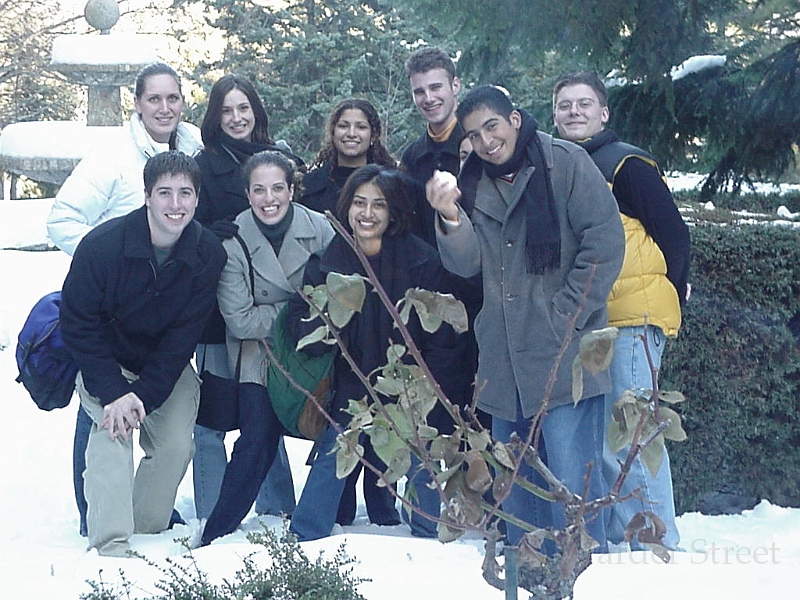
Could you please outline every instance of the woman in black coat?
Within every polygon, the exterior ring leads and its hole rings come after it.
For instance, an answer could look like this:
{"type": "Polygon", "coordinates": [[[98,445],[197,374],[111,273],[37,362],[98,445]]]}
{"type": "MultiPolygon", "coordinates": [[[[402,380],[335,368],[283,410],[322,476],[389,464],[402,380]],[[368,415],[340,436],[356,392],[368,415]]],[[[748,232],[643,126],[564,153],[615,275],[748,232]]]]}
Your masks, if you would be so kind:
{"type": "MultiPolygon", "coordinates": [[[[245,76],[229,74],[217,80],[210,91],[208,106],[201,129],[204,149],[195,157],[201,169],[202,178],[199,202],[195,218],[205,226],[220,230],[225,228],[221,220],[232,222],[235,217],[249,206],[245,193],[247,185],[241,173],[242,164],[253,154],[266,150],[280,151],[291,159],[300,173],[305,171],[304,161],[294,154],[283,140],[273,142],[268,131],[269,121],[266,110],[253,85],[245,76]]],[[[227,227],[230,232],[226,239],[232,237],[234,229],[227,227]]],[[[224,235],[227,231],[218,231],[224,235]]]]}
{"type": "MultiPolygon", "coordinates": [[[[277,150],[288,156],[298,168],[303,166],[303,161],[291,153],[285,143],[273,144],[268,131],[268,117],[264,106],[251,82],[241,75],[228,74],[216,81],[210,92],[208,106],[201,129],[204,148],[196,157],[202,176],[199,198],[195,218],[224,240],[233,237],[239,227],[232,220],[249,206],[246,193],[247,183],[242,174],[242,166],[252,155],[264,150],[277,150]]],[[[193,477],[196,512],[198,519],[208,518],[216,503],[227,463],[227,456],[224,444],[225,433],[216,422],[225,410],[225,401],[212,403],[210,398],[201,396],[201,406],[195,431],[196,452],[193,461],[193,477]]],[[[281,439],[277,456],[256,501],[256,511],[260,514],[291,514],[295,505],[294,486],[284,445],[281,439]]],[[[225,341],[225,324],[217,306],[203,334],[196,356],[198,369],[223,377],[231,377],[225,341]]]]}
{"type": "MultiPolygon", "coordinates": [[[[397,162],[381,142],[382,126],[378,112],[369,101],[359,98],[347,98],[334,106],[326,121],[323,144],[309,171],[303,178],[303,193],[298,202],[316,211],[336,213],[339,196],[348,178],[357,168],[369,164],[375,164],[396,168],[397,162]]],[[[377,488],[375,474],[365,473],[363,488],[369,518],[374,523],[390,525],[399,523],[393,496],[386,488],[377,488]]],[[[357,468],[349,476],[341,501],[336,522],[343,525],[351,525],[356,515],[356,485],[361,469],[357,468]]],[[[407,185],[413,185],[413,181],[407,178],[407,185]]]]}
{"type": "MultiPolygon", "coordinates": [[[[433,291],[451,292],[451,276],[442,268],[436,249],[410,233],[413,215],[402,176],[398,171],[377,165],[367,165],[354,172],[343,189],[337,208],[337,216],[367,256],[377,276],[393,303],[403,297],[407,289],[417,287],[433,291]]],[[[292,519],[291,530],[301,541],[322,538],[331,533],[345,481],[335,478],[335,455],[330,454],[339,431],[331,424],[323,436],[317,456],[292,519]]],[[[384,363],[389,342],[403,344],[402,338],[376,293],[368,293],[362,308],[340,332],[345,346],[363,373],[369,374],[384,363]]],[[[434,333],[425,332],[413,311],[407,327],[426,362],[447,395],[456,398],[464,386],[462,378],[470,375],[463,370],[464,340],[446,323],[434,333]]],[[[339,234],[321,256],[312,256],[306,267],[303,283],[316,286],[323,283],[329,272],[366,274],[353,250],[339,234]]],[[[343,357],[338,355],[334,364],[333,391],[329,412],[340,425],[347,425],[350,415],[343,412],[351,399],[360,399],[366,395],[366,389],[343,357]]],[[[309,309],[301,297],[297,296],[290,300],[288,324],[297,340],[320,326],[319,320],[303,321],[309,309]]],[[[426,513],[439,515],[439,495],[417,484],[421,505],[426,513]]],[[[453,430],[453,422],[443,407],[437,405],[429,419],[429,423],[446,434],[453,430]]],[[[435,523],[413,516],[411,522],[412,533],[422,536],[435,536],[435,523]]],[[[373,450],[366,435],[362,438],[366,459],[379,468],[385,468],[373,450]]],[[[317,352],[330,348],[318,343],[317,352]]],[[[395,519],[399,522],[392,500],[395,519]]]]}
{"type": "Polygon", "coordinates": [[[379,115],[371,103],[364,99],[356,98],[349,98],[339,102],[332,110],[326,122],[322,146],[312,164],[312,169],[303,177],[303,193],[299,200],[300,203],[318,212],[329,210],[335,214],[340,193],[347,179],[358,167],[368,164],[377,164],[395,168],[397,162],[381,142],[382,128],[379,115]]]}

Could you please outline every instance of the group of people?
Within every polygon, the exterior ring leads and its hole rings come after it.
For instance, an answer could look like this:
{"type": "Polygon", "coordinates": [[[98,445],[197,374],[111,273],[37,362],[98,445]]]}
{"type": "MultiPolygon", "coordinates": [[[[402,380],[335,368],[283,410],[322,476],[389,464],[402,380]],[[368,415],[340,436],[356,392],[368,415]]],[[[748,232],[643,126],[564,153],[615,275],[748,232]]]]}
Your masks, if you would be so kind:
{"type": "MultiPolygon", "coordinates": [[[[469,405],[475,390],[482,419],[499,441],[526,435],[532,418],[545,407],[539,450],[554,474],[571,489],[602,497],[619,471],[619,458],[604,447],[604,426],[622,389],[652,388],[642,340],[658,365],[665,339],[676,335],[688,283],[689,237],[656,161],[645,151],[622,143],[605,126],[609,116],[605,87],[596,75],[582,71],[560,79],[553,95],[553,117],[561,140],[540,131],[537,122],[497,87],[479,86],[458,99],[461,88],[453,60],[442,49],[425,47],[405,62],[413,99],[428,128],[397,161],[383,144],[379,114],[366,99],[348,97],[330,111],[319,153],[308,168],[286,142],[271,140],[266,109],[248,78],[229,73],[213,84],[201,130],[180,120],[183,106],[180,77],[161,62],[147,67],[136,78],[134,114],[116,144],[84,158],[58,193],[47,225],[52,241],[74,257],[62,290],[62,331],[81,372],[76,386],[80,400],[74,446],[74,480],[82,532],[101,555],[127,556],[131,534],[157,532],[183,520],[173,508],[178,486],[192,460],[196,508],[204,545],[235,530],[255,503],[256,513],[290,515],[290,531],[302,541],[329,536],[335,524],[353,523],[359,471],[338,480],[334,447],[349,401],[365,397],[364,385],[341,354],[334,359],[329,413],[333,419],[316,440],[314,460],[300,498],[296,498],[281,425],[267,389],[267,344],[279,313],[284,312],[288,330],[297,340],[320,325],[296,290],[324,282],[329,272],[365,274],[356,254],[323,214],[328,210],[354,239],[394,303],[412,286],[456,295],[467,305],[471,332],[458,335],[448,324],[429,334],[413,315],[408,326],[432,373],[455,405],[469,405]],[[228,460],[223,432],[198,420],[201,372],[239,380],[239,435],[228,460]],[[584,377],[583,399],[573,403],[570,371],[582,334],[609,324],[621,327],[611,371],[584,377]],[[133,464],[133,429],[145,454],[136,469],[133,464]],[[588,485],[584,481],[589,462],[596,466],[588,485]]],[[[638,459],[622,493],[634,496],[587,525],[602,549],[619,542],[633,513],[650,510],[667,524],[666,547],[678,548],[668,459],[654,478],[638,459]]],[[[425,515],[397,513],[395,489],[380,485],[373,470],[363,470],[363,494],[371,523],[398,526],[405,519],[414,536],[435,537],[440,498],[422,469],[415,473],[416,504],[425,515]]],[[[372,374],[399,334],[375,294],[368,294],[362,309],[340,332],[345,348],[363,373],[372,374]]],[[[564,524],[560,508],[516,488],[503,501],[504,510],[539,527],[564,524]]],[[[451,416],[435,409],[429,423],[444,434],[454,430],[451,416]]],[[[385,467],[364,435],[365,458],[379,469],[385,467]]],[[[508,526],[508,543],[518,543],[523,530],[508,526]]],[[[321,343],[304,348],[311,356],[330,350],[321,343]]]]}

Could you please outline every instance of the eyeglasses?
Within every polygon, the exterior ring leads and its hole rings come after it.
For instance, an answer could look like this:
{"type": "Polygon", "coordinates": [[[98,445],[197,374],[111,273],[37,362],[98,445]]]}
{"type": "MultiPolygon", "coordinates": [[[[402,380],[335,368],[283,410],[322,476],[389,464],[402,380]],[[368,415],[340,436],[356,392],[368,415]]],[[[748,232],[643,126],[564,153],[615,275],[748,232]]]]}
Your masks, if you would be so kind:
{"type": "Polygon", "coordinates": [[[588,110],[593,107],[596,102],[593,98],[581,98],[575,101],[565,100],[559,102],[556,106],[556,112],[568,112],[572,110],[573,106],[577,106],[578,110],[588,110]]]}

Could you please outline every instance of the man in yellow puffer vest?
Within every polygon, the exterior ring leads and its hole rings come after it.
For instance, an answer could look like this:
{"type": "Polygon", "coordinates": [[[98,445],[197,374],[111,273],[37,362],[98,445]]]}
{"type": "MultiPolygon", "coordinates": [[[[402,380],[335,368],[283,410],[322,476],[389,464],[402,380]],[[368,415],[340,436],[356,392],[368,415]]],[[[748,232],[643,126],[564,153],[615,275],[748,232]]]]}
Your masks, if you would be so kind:
{"type": "MultiPolygon", "coordinates": [[[[606,179],[617,201],[625,230],[626,254],[622,269],[609,297],[608,306],[609,324],[620,329],[611,368],[612,391],[606,398],[606,423],[611,419],[611,408],[625,390],[652,390],[653,382],[644,347],[644,335],[646,330],[648,347],[655,367],[659,369],[666,338],[677,336],[681,321],[681,308],[688,295],[688,275],[690,263],[690,238],[688,228],[682,219],[656,160],[644,150],[619,141],[615,133],[605,127],[609,117],[606,87],[595,73],[582,71],[563,76],[556,83],[553,95],[553,119],[561,137],[581,145],[591,156],[606,179]]],[[[615,506],[609,511],[607,528],[609,543],[620,544],[629,521],[637,512],[650,511],[663,521],[667,529],[663,542],[668,549],[676,549],[680,540],[676,525],[669,457],[665,448],[663,463],[656,476],[652,476],[638,457],[622,489],[623,496],[640,487],[639,499],[631,499],[615,506]]],[[[603,473],[609,486],[613,483],[628,452],[627,447],[615,455],[605,443],[603,473]]],[[[635,539],[631,544],[632,551],[642,548],[635,539]]]]}

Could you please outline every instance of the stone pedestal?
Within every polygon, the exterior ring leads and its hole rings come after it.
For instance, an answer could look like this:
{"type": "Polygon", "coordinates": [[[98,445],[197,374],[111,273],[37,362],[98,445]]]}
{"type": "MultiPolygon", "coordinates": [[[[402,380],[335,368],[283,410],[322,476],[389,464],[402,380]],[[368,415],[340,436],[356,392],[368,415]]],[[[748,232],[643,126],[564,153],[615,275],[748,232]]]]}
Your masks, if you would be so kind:
{"type": "Polygon", "coordinates": [[[87,124],[91,126],[107,126],[120,125],[123,121],[121,106],[120,87],[134,83],[137,74],[144,66],[157,60],[151,35],[118,34],[96,35],[86,35],[67,35],[59,36],[54,39],[51,65],[53,69],[63,74],[71,81],[88,86],[88,101],[87,124]]]}
{"type": "Polygon", "coordinates": [[[139,71],[148,63],[141,63],[110,65],[102,65],[82,63],[53,63],[52,67],[72,81],[88,85],[87,124],[91,126],[116,126],[122,124],[124,120],[121,105],[121,86],[129,85],[134,82],[139,71]]]}
{"type": "Polygon", "coordinates": [[[121,100],[120,87],[109,85],[99,85],[97,86],[90,86],[88,92],[88,102],[87,125],[92,126],[114,125],[122,123],[121,100]]]}

